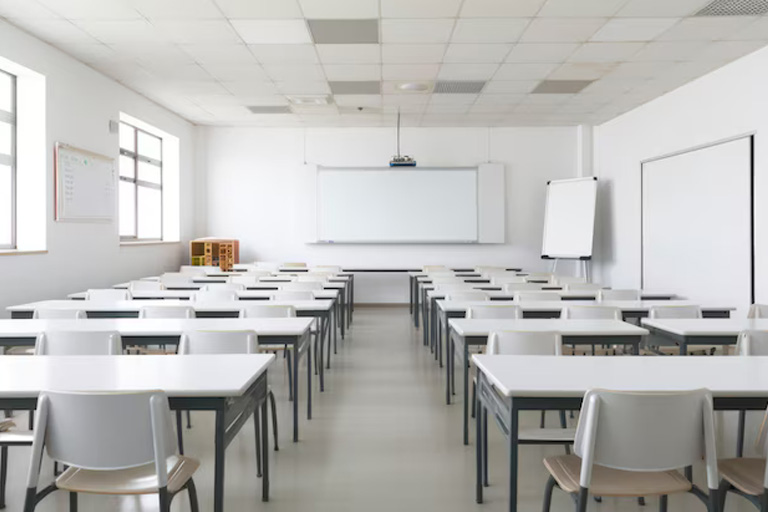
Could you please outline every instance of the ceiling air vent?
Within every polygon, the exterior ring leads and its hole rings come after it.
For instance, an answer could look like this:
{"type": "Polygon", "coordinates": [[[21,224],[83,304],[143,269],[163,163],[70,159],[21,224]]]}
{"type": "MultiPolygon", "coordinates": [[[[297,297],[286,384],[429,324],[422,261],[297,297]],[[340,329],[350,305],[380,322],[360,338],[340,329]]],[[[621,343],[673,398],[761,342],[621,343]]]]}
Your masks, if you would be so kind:
{"type": "Polygon", "coordinates": [[[768,14],[768,0],[715,0],[709,4],[695,14],[695,16],[751,16],[768,14]]]}
{"type": "Polygon", "coordinates": [[[247,106],[249,111],[254,114],[288,114],[292,113],[288,106],[247,106]]]}
{"type": "Polygon", "coordinates": [[[436,81],[433,92],[435,94],[479,94],[487,83],[484,81],[436,81]]]}

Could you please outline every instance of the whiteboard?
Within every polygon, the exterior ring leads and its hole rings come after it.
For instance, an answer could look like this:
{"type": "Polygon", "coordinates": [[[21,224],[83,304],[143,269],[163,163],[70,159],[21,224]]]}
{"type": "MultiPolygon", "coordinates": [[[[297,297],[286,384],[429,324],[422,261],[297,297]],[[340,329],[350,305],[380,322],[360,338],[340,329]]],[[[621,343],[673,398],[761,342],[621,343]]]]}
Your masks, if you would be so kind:
{"type": "Polygon", "coordinates": [[[115,215],[115,199],[116,177],[114,159],[101,155],[63,144],[57,144],[55,153],[56,220],[65,221],[111,221],[115,215]]]}
{"type": "Polygon", "coordinates": [[[642,288],[672,291],[695,302],[725,304],[739,308],[735,316],[744,316],[752,299],[752,236],[751,219],[752,147],[751,136],[738,139],[643,163],[642,168],[642,288]]]}
{"type": "Polygon", "coordinates": [[[473,243],[478,241],[477,168],[417,168],[318,168],[317,176],[317,242],[326,243],[473,243]]]}
{"type": "Polygon", "coordinates": [[[592,257],[597,189],[597,178],[593,177],[549,181],[547,188],[542,249],[542,256],[549,258],[587,258],[592,257]]]}

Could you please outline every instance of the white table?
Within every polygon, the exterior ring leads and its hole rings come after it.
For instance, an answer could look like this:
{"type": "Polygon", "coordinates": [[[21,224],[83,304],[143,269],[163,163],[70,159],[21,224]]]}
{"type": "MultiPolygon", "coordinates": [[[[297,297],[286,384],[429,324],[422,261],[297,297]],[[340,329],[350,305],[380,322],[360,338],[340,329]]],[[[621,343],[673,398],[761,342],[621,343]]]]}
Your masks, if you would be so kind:
{"type": "Polygon", "coordinates": [[[452,392],[455,385],[454,362],[457,356],[463,369],[463,395],[464,444],[468,444],[469,367],[469,346],[486,346],[488,335],[494,331],[553,331],[561,333],[563,345],[631,345],[635,354],[639,353],[639,348],[643,336],[649,334],[647,330],[625,322],[614,320],[587,320],[541,319],[506,320],[450,319],[448,323],[448,345],[446,371],[446,403],[450,405],[452,392]]]}
{"type": "Polygon", "coordinates": [[[677,391],[707,388],[713,393],[715,410],[764,410],[768,404],[768,357],[741,358],[716,356],[704,357],[571,357],[475,355],[472,360],[478,369],[478,407],[476,413],[477,480],[476,484],[477,502],[482,503],[483,473],[486,469],[487,457],[484,449],[486,434],[481,420],[488,412],[500,422],[503,435],[508,436],[509,476],[509,511],[517,511],[518,445],[523,444],[519,437],[519,412],[525,410],[575,410],[580,408],[582,399],[587,390],[597,388],[632,391],[677,391]]]}
{"type": "Polygon", "coordinates": [[[50,331],[74,330],[91,331],[115,331],[120,333],[124,346],[177,345],[182,332],[197,330],[252,330],[256,332],[259,343],[267,345],[278,345],[285,344],[293,346],[292,370],[290,384],[293,396],[293,431],[294,441],[298,440],[298,385],[299,361],[303,355],[307,355],[307,416],[310,420],[312,415],[310,328],[312,320],[308,318],[201,319],[148,319],[126,318],[106,318],[82,320],[34,320],[30,319],[0,320],[0,346],[34,346],[36,337],[40,333],[50,331]]]}
{"type": "Polygon", "coordinates": [[[642,323],[653,335],[666,339],[679,346],[681,356],[687,354],[688,345],[734,345],[740,332],[746,330],[768,330],[768,319],[650,319],[642,319],[642,323]]]}
{"type": "MultiPolygon", "coordinates": [[[[0,409],[35,410],[38,395],[43,391],[70,391],[113,392],[161,390],[168,395],[171,408],[177,411],[186,410],[213,411],[215,416],[214,512],[224,511],[224,484],[225,450],[247,420],[261,407],[261,438],[264,467],[263,480],[263,499],[267,500],[269,487],[267,419],[267,369],[274,360],[275,355],[207,355],[203,356],[70,356],[0,357],[0,409]]],[[[180,417],[177,413],[177,427],[180,417]]]]}

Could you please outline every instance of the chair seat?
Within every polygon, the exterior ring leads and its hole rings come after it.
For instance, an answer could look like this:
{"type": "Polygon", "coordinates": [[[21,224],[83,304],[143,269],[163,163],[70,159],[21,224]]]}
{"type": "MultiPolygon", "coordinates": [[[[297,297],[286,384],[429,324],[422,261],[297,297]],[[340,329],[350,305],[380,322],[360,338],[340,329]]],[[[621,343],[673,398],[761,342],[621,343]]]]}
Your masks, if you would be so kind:
{"type": "MultiPolygon", "coordinates": [[[[158,483],[154,462],[138,467],[120,470],[89,470],[70,467],[57,478],[56,484],[59,489],[75,492],[98,494],[114,494],[118,495],[131,494],[152,494],[158,492],[158,483]]],[[[181,490],[199,466],[199,460],[183,456],[173,456],[168,458],[168,490],[171,494],[181,490]]]]}
{"type": "Polygon", "coordinates": [[[17,347],[10,347],[5,350],[5,355],[11,355],[15,356],[22,355],[34,355],[34,347],[19,346],[17,347]]]}
{"type": "Polygon", "coordinates": [[[34,433],[32,430],[10,430],[6,431],[0,432],[0,446],[21,445],[31,445],[33,441],[34,433]]]}
{"type": "MultiPolygon", "coordinates": [[[[657,495],[664,495],[690,491],[691,483],[681,474],[677,471],[643,472],[625,471],[594,465],[590,489],[590,493],[597,496],[616,496],[637,497],[657,495]]],[[[575,455],[563,455],[565,456],[549,457],[544,459],[544,464],[562,489],[570,493],[577,493],[580,489],[579,483],[581,464],[581,458],[575,455]]]]}
{"type": "Polygon", "coordinates": [[[755,458],[737,458],[733,459],[726,459],[718,461],[718,467],[720,476],[736,488],[746,494],[756,496],[762,495],[764,491],[763,484],[766,463],[765,459],[755,458]]]}
{"type": "Polygon", "coordinates": [[[576,428],[532,428],[528,429],[521,429],[518,436],[520,441],[550,443],[573,443],[575,436],[576,428]]]}

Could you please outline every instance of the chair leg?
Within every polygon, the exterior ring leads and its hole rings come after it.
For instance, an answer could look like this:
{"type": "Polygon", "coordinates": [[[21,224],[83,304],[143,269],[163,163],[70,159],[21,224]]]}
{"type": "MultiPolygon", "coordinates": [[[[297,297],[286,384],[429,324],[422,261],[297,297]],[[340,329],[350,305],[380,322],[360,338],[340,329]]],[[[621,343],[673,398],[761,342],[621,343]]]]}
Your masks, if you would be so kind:
{"type": "Polygon", "coordinates": [[[646,505],[645,498],[643,497],[638,497],[637,499],[639,507],[640,506],[644,506],[646,505]]]}
{"type": "Polygon", "coordinates": [[[540,428],[545,428],[545,410],[543,410],[541,411],[540,422],[540,428]]]}
{"type": "MultiPolygon", "coordinates": [[[[566,429],[567,427],[567,423],[566,414],[564,410],[560,410],[559,413],[561,428],[566,429]]],[[[566,454],[570,454],[570,445],[566,444],[565,446],[565,450],[566,454]]]]}
{"type": "Polygon", "coordinates": [[[288,381],[289,393],[289,401],[293,401],[293,384],[292,371],[293,373],[292,366],[292,356],[291,351],[285,351],[287,362],[288,381]]]}
{"type": "Polygon", "coordinates": [[[476,409],[476,383],[474,380],[472,383],[471,414],[471,418],[475,419],[476,409]]]}
{"type": "Polygon", "coordinates": [[[279,451],[278,438],[278,423],[276,407],[276,403],[274,393],[270,390],[268,393],[268,397],[270,401],[271,410],[272,416],[272,420],[274,443],[274,451],[279,451]]]}
{"type": "Polygon", "coordinates": [[[542,512],[549,512],[551,507],[551,503],[553,490],[556,483],[554,477],[550,476],[547,481],[545,486],[544,497],[542,512]]]}
{"type": "Polygon", "coordinates": [[[259,414],[258,408],[253,414],[255,434],[256,446],[257,475],[258,477],[262,477],[262,464],[261,441],[261,430],[259,414]]]}
{"type": "Polygon", "coordinates": [[[192,428],[191,421],[191,414],[189,410],[187,410],[186,413],[187,425],[186,429],[190,429],[192,428]]]}
{"type": "Polygon", "coordinates": [[[589,495],[588,489],[581,487],[577,499],[576,508],[577,512],[587,512],[588,499],[589,495]]]}
{"type": "Polygon", "coordinates": [[[158,495],[159,503],[159,508],[160,512],[170,512],[170,497],[166,486],[159,489],[158,495]]]}
{"type": "Polygon", "coordinates": [[[199,512],[199,506],[197,494],[195,484],[191,477],[187,483],[187,491],[189,496],[190,504],[190,508],[191,512],[199,512]]]}
{"type": "Polygon", "coordinates": [[[5,508],[6,504],[5,502],[6,492],[7,471],[8,457],[8,446],[2,446],[0,449],[0,509],[5,508]]]}
{"type": "Polygon", "coordinates": [[[69,512],[77,512],[78,508],[78,506],[77,493],[73,492],[69,492],[69,512]]]}
{"type": "Polygon", "coordinates": [[[666,495],[661,495],[659,499],[659,512],[667,512],[668,502],[668,496],[666,495]]]}

